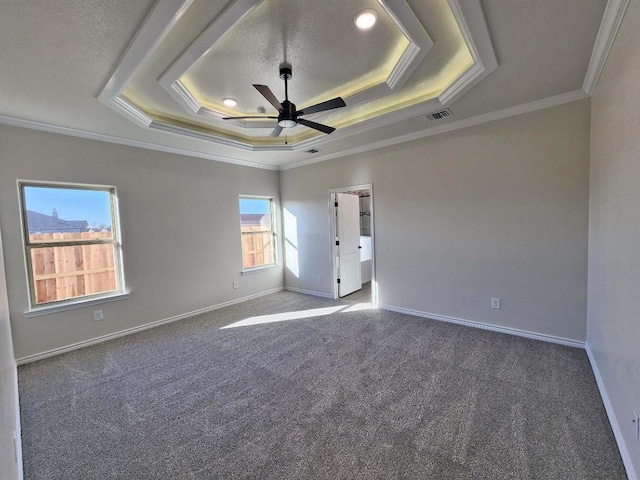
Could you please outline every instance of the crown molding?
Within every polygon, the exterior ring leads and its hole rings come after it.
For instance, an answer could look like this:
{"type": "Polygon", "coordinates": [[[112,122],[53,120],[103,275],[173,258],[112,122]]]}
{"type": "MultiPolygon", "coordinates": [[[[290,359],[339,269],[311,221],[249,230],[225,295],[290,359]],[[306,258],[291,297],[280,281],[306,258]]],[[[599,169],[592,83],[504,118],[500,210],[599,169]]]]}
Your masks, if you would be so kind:
{"type": "MultiPolygon", "coordinates": [[[[160,77],[158,82],[169,95],[191,116],[205,116],[209,120],[220,120],[229,114],[222,111],[203,106],[180,80],[193,65],[211,50],[214,44],[264,0],[238,0],[231,5],[212,23],[197,38],[160,77]]],[[[405,0],[378,0],[380,5],[409,43],[398,59],[394,67],[385,81],[348,96],[343,97],[348,106],[352,106],[379,99],[402,87],[429,52],[433,46],[433,42],[405,0]]],[[[323,118],[321,113],[310,118],[323,118]]],[[[449,0],[450,3],[457,5],[458,0],[449,0]]],[[[237,123],[241,127],[245,128],[249,125],[237,123]]],[[[214,133],[212,137],[221,136],[214,133]]]]}
{"type": "Polygon", "coordinates": [[[375,150],[394,145],[470,127],[505,118],[552,107],[584,99],[589,97],[582,89],[573,91],[496,111],[436,126],[401,136],[363,145],[337,153],[329,154],[311,159],[280,166],[279,170],[287,170],[325,161],[375,150]]]}
{"type": "Polygon", "coordinates": [[[181,81],[177,80],[170,87],[180,99],[180,103],[187,108],[188,113],[193,113],[198,114],[202,110],[202,106],[192,94],[189,90],[181,81]]]}
{"type": "Polygon", "coordinates": [[[592,95],[600,77],[627,8],[630,0],[609,0],[606,7],[603,18],[595,43],[583,85],[583,89],[588,95],[592,95]]]}
{"type": "MultiPolygon", "coordinates": [[[[433,98],[422,103],[413,105],[407,108],[399,109],[382,116],[376,117],[345,127],[339,128],[331,134],[331,141],[342,139],[366,132],[373,129],[384,127],[391,124],[417,117],[442,108],[442,104],[437,98],[433,98]]],[[[295,150],[304,150],[309,148],[326,142],[325,137],[314,137],[295,144],[295,150]]]]}
{"type": "Polygon", "coordinates": [[[378,0],[380,4],[385,10],[405,37],[410,42],[404,51],[385,82],[392,91],[403,86],[426,56],[433,46],[432,40],[405,0],[378,0]]]}
{"type": "Polygon", "coordinates": [[[193,138],[227,146],[235,147],[247,151],[293,151],[292,145],[254,145],[213,135],[205,132],[199,132],[193,129],[181,127],[154,120],[149,126],[149,128],[174,134],[182,136],[187,136],[193,138]]]}
{"type": "MultiPolygon", "coordinates": [[[[135,73],[190,6],[193,0],[158,0],[154,8],[129,46],[118,67],[99,97],[102,102],[142,127],[153,129],[194,138],[247,151],[296,151],[327,142],[326,136],[317,136],[286,145],[258,144],[245,140],[232,139],[216,132],[204,132],[196,127],[171,125],[146,112],[139,106],[122,96],[122,92],[135,73]]],[[[474,66],[468,69],[438,97],[342,128],[332,135],[332,140],[349,136],[431,111],[452,103],[495,69],[497,65],[484,15],[479,0],[447,0],[474,61],[474,66]]],[[[225,113],[203,106],[180,79],[191,66],[210,50],[211,46],[264,0],[234,0],[196,39],[158,79],[160,86],[191,116],[219,123],[225,113]]],[[[403,86],[433,46],[433,42],[405,0],[377,0],[409,42],[386,81],[345,98],[347,105],[351,106],[375,100],[403,86]]],[[[265,128],[262,122],[246,122],[240,127],[251,128],[265,128]]],[[[316,115],[321,119],[326,113],[322,112],[316,115]]]]}
{"type": "Polygon", "coordinates": [[[461,96],[474,84],[476,79],[480,80],[480,77],[484,78],[485,69],[480,65],[476,63],[470,67],[457,79],[450,85],[447,88],[439,97],[440,102],[443,107],[448,107],[457,99],[461,96]]]}
{"type": "Polygon", "coordinates": [[[469,69],[442,92],[439,99],[443,106],[451,105],[481,81],[497,69],[498,63],[493,46],[482,7],[479,0],[470,0],[464,4],[464,11],[458,0],[449,0],[449,5],[464,38],[474,63],[469,69]]]}
{"type": "MultiPolygon", "coordinates": [[[[111,143],[181,155],[200,158],[243,166],[269,170],[286,170],[378,149],[393,145],[469,127],[517,115],[560,105],[584,99],[590,97],[582,90],[577,90],[546,98],[469,118],[444,124],[409,134],[364,145],[333,154],[329,154],[311,159],[280,166],[264,164],[182,148],[175,147],[110,135],[103,134],[8,116],[0,115],[0,124],[36,130],[46,132],[111,143]]],[[[185,136],[184,133],[174,132],[172,130],[179,127],[152,122],[150,127],[185,136]]],[[[294,148],[290,146],[280,145],[280,151],[299,151],[307,148],[314,144],[310,143],[303,147],[299,145],[294,148]]],[[[253,147],[253,151],[261,151],[260,147],[253,147]]]]}
{"type": "Polygon", "coordinates": [[[103,134],[72,128],[41,122],[23,119],[15,117],[0,115],[0,124],[46,132],[116,144],[181,155],[205,159],[249,167],[270,170],[280,170],[277,166],[263,164],[193,150],[131,139],[117,136],[103,134]]]}
{"type": "Polygon", "coordinates": [[[120,95],[112,99],[109,105],[110,107],[127,117],[135,123],[139,124],[140,126],[147,127],[152,123],[153,119],[140,109],[132,102],[122,95],[120,95]]]}

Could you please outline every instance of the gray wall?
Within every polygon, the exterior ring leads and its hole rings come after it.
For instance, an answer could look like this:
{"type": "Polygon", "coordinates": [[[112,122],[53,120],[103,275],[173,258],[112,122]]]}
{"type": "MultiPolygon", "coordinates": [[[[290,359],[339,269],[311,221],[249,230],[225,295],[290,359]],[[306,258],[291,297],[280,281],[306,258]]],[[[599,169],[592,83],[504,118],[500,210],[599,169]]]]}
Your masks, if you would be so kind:
{"type": "Polygon", "coordinates": [[[589,284],[588,319],[588,344],[596,361],[636,472],[640,475],[640,443],[635,440],[632,414],[634,410],[640,414],[640,298],[638,291],[640,280],[640,118],[638,111],[640,104],[640,47],[637,34],[640,29],[640,3],[631,1],[600,80],[592,98],[591,151],[589,284]]]}
{"type": "Polygon", "coordinates": [[[238,194],[279,196],[278,172],[252,168],[12,127],[0,126],[0,223],[4,237],[5,257],[15,354],[19,358],[152,322],[283,286],[282,267],[242,276],[238,194]],[[25,318],[23,314],[28,308],[28,296],[17,193],[17,179],[57,181],[114,185],[118,190],[126,283],[131,292],[129,299],[33,318],[25,318]],[[98,308],[104,311],[104,321],[93,322],[92,311],[98,308]],[[233,280],[239,281],[240,289],[232,289],[233,280]]]}
{"type": "Polygon", "coordinates": [[[587,251],[590,103],[585,100],[354,156],[283,171],[280,178],[283,207],[296,217],[300,277],[285,268],[285,285],[330,294],[330,240],[328,214],[328,189],[373,182],[377,279],[380,295],[380,304],[465,319],[583,341],[586,335],[587,251]],[[490,297],[502,298],[502,310],[491,310],[490,297]],[[317,274],[322,275],[323,283],[317,283],[317,274]]]}
{"type": "Polygon", "coordinates": [[[18,465],[16,461],[14,445],[14,432],[18,432],[19,421],[17,417],[17,407],[16,403],[17,393],[17,375],[12,346],[6,283],[2,250],[2,239],[0,234],[0,471],[3,479],[10,480],[18,478],[18,465]]]}

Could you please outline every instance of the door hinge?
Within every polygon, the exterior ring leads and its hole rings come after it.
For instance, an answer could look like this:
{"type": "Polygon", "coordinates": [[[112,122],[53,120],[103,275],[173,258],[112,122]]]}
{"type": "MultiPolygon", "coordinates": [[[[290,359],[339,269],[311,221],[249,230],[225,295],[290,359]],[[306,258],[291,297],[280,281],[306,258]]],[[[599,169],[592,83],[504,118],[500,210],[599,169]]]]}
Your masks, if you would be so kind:
{"type": "Polygon", "coordinates": [[[340,284],[341,283],[339,278],[338,280],[337,278],[337,283],[340,284]]]}
{"type": "Polygon", "coordinates": [[[337,207],[338,207],[338,202],[335,202],[334,206],[337,207]]]}
{"type": "Polygon", "coordinates": [[[339,246],[339,241],[336,241],[336,246],[339,246]]]}

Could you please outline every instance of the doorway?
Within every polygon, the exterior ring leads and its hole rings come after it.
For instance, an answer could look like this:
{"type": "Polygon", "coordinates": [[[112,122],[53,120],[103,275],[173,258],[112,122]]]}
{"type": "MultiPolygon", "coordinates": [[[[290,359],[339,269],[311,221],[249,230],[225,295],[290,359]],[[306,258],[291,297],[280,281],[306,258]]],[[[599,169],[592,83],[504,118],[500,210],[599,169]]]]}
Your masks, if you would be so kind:
{"type": "Polygon", "coordinates": [[[372,184],[364,184],[333,189],[329,190],[329,210],[330,214],[332,287],[333,299],[343,298],[365,303],[371,302],[373,307],[377,307],[378,297],[377,285],[375,277],[374,206],[372,184]]]}

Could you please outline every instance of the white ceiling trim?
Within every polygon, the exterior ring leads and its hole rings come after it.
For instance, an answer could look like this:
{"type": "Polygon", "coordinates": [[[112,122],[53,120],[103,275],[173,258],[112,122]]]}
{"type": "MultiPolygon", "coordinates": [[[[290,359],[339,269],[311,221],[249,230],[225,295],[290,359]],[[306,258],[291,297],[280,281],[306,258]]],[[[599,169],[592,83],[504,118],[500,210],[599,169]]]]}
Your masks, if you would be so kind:
{"type": "MultiPolygon", "coordinates": [[[[587,98],[588,94],[582,90],[576,90],[571,92],[480,115],[473,117],[436,126],[417,132],[357,147],[337,153],[325,155],[279,167],[241,160],[233,158],[180,148],[76,129],[40,122],[0,115],[0,124],[106,142],[194,157],[201,158],[244,166],[269,170],[287,170],[346,156],[378,149],[396,144],[449,132],[512,116],[552,107],[587,98]]],[[[163,129],[158,122],[153,122],[151,128],[163,129]]],[[[168,128],[164,131],[180,134],[168,128]]]]}
{"type": "Polygon", "coordinates": [[[0,115],[0,124],[30,129],[40,131],[111,143],[157,151],[205,159],[249,167],[270,170],[280,170],[277,166],[268,165],[197,151],[126,138],[56,125],[8,116],[0,115]]]}
{"type": "MultiPolygon", "coordinates": [[[[352,136],[358,134],[393,123],[424,115],[452,104],[456,100],[497,68],[497,61],[484,16],[479,0],[469,0],[465,2],[463,8],[458,0],[448,0],[465,38],[475,63],[455,82],[450,86],[437,98],[431,99],[421,103],[345,127],[340,128],[332,133],[330,138],[325,136],[317,136],[297,143],[293,145],[280,145],[254,146],[247,144],[249,150],[258,151],[278,150],[283,151],[302,151],[321,144],[352,136]]],[[[222,136],[212,135],[212,141],[225,140],[222,136]]],[[[185,129],[184,134],[189,135],[189,129],[185,129]]],[[[384,84],[378,87],[385,87],[384,84]]]]}
{"type": "Polygon", "coordinates": [[[365,121],[339,129],[331,134],[331,138],[317,137],[300,142],[293,147],[294,150],[305,150],[321,143],[326,143],[358,134],[393,123],[419,117],[451,105],[474,86],[485,78],[497,68],[498,64],[482,8],[479,0],[468,0],[461,4],[458,0],[448,0],[452,10],[471,53],[474,63],[461,77],[441,93],[439,97],[365,121]]]}
{"type": "MultiPolygon", "coordinates": [[[[189,113],[198,113],[202,106],[188,90],[184,85],[180,84],[179,88],[189,92],[189,96],[197,106],[196,110],[190,103],[184,103],[184,97],[180,95],[174,86],[188,69],[207,53],[216,42],[255,8],[259,4],[265,0],[236,0],[218,17],[217,17],[161,76],[158,80],[159,84],[172,96],[174,100],[189,113]]],[[[220,117],[226,116],[221,111],[220,117]]]]}
{"type": "Polygon", "coordinates": [[[331,138],[323,137],[316,137],[300,142],[294,146],[292,150],[304,150],[321,143],[327,143],[358,134],[393,123],[422,116],[451,104],[496,69],[498,65],[483,11],[479,0],[467,0],[462,4],[457,0],[448,0],[475,63],[456,81],[446,89],[439,97],[402,109],[346,127],[340,128],[331,134],[331,138]]]}
{"type": "MultiPolygon", "coordinates": [[[[206,116],[221,121],[228,113],[204,107],[198,102],[193,94],[180,82],[180,78],[201,58],[205,55],[224,34],[231,29],[264,0],[237,0],[226,11],[204,30],[198,38],[194,41],[159,79],[160,84],[187,113],[206,116]]],[[[368,88],[356,94],[343,98],[349,107],[380,98],[403,86],[431,49],[433,42],[405,0],[377,0],[409,42],[385,82],[368,88]]],[[[454,4],[459,0],[448,0],[454,4]]]]}
{"type": "Polygon", "coordinates": [[[120,111],[123,114],[129,118],[135,123],[137,123],[141,126],[145,127],[149,127],[153,120],[153,119],[140,109],[132,102],[122,95],[115,97],[112,101],[113,105],[117,107],[120,111]]]}
{"type": "Polygon", "coordinates": [[[616,36],[630,0],[609,0],[607,4],[601,25],[597,36],[587,72],[583,85],[583,89],[587,94],[592,95],[599,79],[616,36]]]}
{"type": "MultiPolygon", "coordinates": [[[[290,151],[306,149],[313,145],[348,136],[414,116],[418,116],[451,104],[476,84],[497,68],[497,62],[486,23],[479,0],[448,0],[475,63],[438,98],[340,129],[332,134],[332,139],[320,135],[293,145],[254,145],[249,142],[234,140],[215,134],[204,134],[196,129],[183,126],[171,128],[165,122],[146,122],[145,116],[152,118],[129,100],[120,95],[126,84],[123,79],[130,80],[142,63],[153,51],[193,0],[159,0],[157,4],[134,39],[109,83],[120,88],[105,88],[99,97],[104,103],[140,125],[224,145],[229,145],[249,151],[290,151]]],[[[220,118],[226,114],[202,106],[179,79],[198,59],[205,55],[215,42],[263,0],[236,0],[201,34],[158,80],[161,86],[190,114],[208,118],[216,117],[220,118]]],[[[344,99],[349,106],[373,100],[391,91],[390,81],[397,88],[404,84],[434,44],[405,0],[378,0],[410,41],[400,63],[386,82],[344,99]]],[[[247,122],[244,126],[251,128],[265,128],[258,123],[247,122]]]]}
{"type": "Polygon", "coordinates": [[[149,128],[183,136],[187,135],[188,136],[194,138],[228,146],[232,146],[247,151],[259,151],[263,150],[274,151],[290,151],[293,149],[288,145],[279,145],[257,146],[234,140],[220,137],[204,132],[197,132],[190,128],[181,127],[154,120],[149,126],[149,128]]]}
{"type": "Polygon", "coordinates": [[[467,70],[463,75],[452,83],[439,97],[440,102],[445,106],[450,106],[457,100],[496,69],[498,64],[482,7],[479,0],[464,2],[464,11],[458,1],[449,0],[449,5],[460,28],[465,41],[474,61],[474,65],[467,70]]]}
{"type": "MultiPolygon", "coordinates": [[[[98,100],[118,112],[131,119],[131,109],[134,105],[128,100],[116,101],[135,74],[178,21],[193,2],[193,0],[158,0],[144,22],[142,27],[129,45],[121,59],[115,71],[99,95],[98,100]]],[[[133,120],[139,124],[135,114],[133,120]]],[[[143,112],[136,106],[137,111],[143,112]]]]}
{"type": "Polygon", "coordinates": [[[570,92],[484,114],[448,123],[397,137],[363,145],[337,153],[321,156],[287,165],[281,166],[279,170],[287,170],[346,156],[361,153],[423,138],[453,131],[533,111],[544,109],[584,99],[589,97],[582,89],[570,92]]]}
{"type": "MultiPolygon", "coordinates": [[[[433,46],[433,42],[405,0],[377,0],[381,6],[393,20],[396,25],[402,32],[409,42],[409,44],[394,67],[385,84],[392,90],[402,87],[410,77],[431,49],[433,46]]],[[[344,100],[349,104],[353,104],[353,98],[348,97],[344,100]]]]}
{"type": "Polygon", "coordinates": [[[181,99],[177,102],[179,103],[190,113],[194,113],[198,114],[202,110],[202,106],[183,83],[178,80],[169,86],[172,91],[171,94],[175,99],[181,99]]]}
{"type": "MultiPolygon", "coordinates": [[[[385,147],[395,144],[451,131],[503,118],[582,99],[592,94],[607,58],[630,0],[609,0],[606,8],[583,85],[583,89],[466,119],[428,128],[425,130],[332,154],[322,156],[280,167],[268,165],[192,150],[125,138],[8,116],[0,115],[0,124],[83,138],[218,161],[245,166],[270,170],[284,170],[385,147]]],[[[116,99],[146,56],[140,52],[150,52],[150,45],[160,42],[171,27],[194,0],[159,0],[123,57],[118,67],[98,98],[103,102],[139,124],[146,124],[150,117],[133,105],[124,96],[116,99]],[[158,30],[157,25],[164,25],[168,28],[158,30]]],[[[474,43],[478,51],[482,51],[488,42],[489,52],[495,58],[485,22],[484,27],[488,41],[474,43]]],[[[318,142],[316,138],[297,146],[296,150],[305,149],[318,142]]],[[[463,5],[479,4],[478,0],[470,0],[463,5]]],[[[464,75],[473,75],[468,71],[464,75]]]]}

